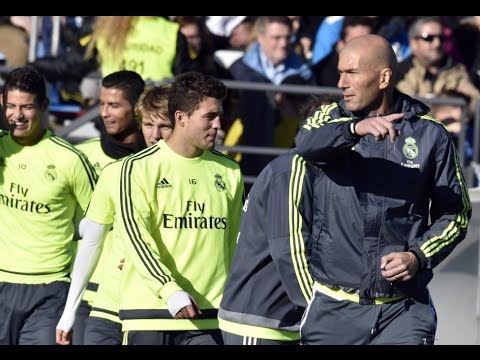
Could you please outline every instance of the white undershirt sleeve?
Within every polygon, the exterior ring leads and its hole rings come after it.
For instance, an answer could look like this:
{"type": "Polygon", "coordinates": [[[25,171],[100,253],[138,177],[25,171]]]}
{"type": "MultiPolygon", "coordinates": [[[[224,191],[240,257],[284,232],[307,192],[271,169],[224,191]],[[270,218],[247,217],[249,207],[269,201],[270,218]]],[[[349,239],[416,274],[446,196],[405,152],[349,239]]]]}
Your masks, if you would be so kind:
{"type": "Polygon", "coordinates": [[[75,319],[76,312],[79,306],[89,280],[93,273],[98,262],[103,246],[104,239],[111,228],[112,224],[100,224],[86,218],[81,221],[83,237],[80,243],[78,251],[76,255],[71,278],[71,282],[63,314],[58,323],[56,328],[67,332],[72,329],[75,319]]]}

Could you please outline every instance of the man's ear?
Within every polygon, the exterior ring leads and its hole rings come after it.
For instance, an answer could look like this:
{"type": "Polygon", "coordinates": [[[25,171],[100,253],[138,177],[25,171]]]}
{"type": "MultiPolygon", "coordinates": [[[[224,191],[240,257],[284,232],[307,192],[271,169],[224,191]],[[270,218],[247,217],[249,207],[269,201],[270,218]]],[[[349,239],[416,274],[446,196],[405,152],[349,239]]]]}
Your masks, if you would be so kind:
{"type": "Polygon", "coordinates": [[[50,101],[47,97],[42,103],[40,107],[41,109],[41,111],[47,111],[48,109],[49,103],[50,105],[50,101]]]}
{"type": "Polygon", "coordinates": [[[392,70],[389,68],[385,68],[381,70],[380,75],[380,81],[379,85],[380,89],[384,89],[386,88],[392,83],[393,79],[392,74],[392,70]]]}
{"type": "Polygon", "coordinates": [[[185,120],[186,116],[185,112],[181,111],[182,110],[178,110],[176,111],[175,112],[175,125],[179,124],[178,125],[183,127],[185,124],[185,120]]]}

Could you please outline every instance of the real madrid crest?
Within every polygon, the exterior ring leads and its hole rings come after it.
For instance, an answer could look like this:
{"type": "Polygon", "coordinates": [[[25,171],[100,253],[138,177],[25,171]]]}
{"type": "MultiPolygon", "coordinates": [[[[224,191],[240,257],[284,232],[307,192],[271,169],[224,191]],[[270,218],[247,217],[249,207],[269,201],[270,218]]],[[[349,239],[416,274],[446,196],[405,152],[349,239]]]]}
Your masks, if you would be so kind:
{"type": "Polygon", "coordinates": [[[226,187],[224,182],[219,174],[216,174],[215,177],[215,183],[214,181],[215,186],[218,191],[224,191],[226,187]]]}
{"type": "Polygon", "coordinates": [[[52,182],[56,180],[57,176],[57,174],[55,170],[55,166],[51,164],[47,166],[47,170],[45,171],[44,175],[46,179],[47,180],[52,182]]]}
{"type": "Polygon", "coordinates": [[[403,154],[409,159],[413,159],[417,157],[418,155],[418,148],[416,144],[416,140],[411,137],[409,137],[405,139],[405,143],[402,148],[403,154]]]}

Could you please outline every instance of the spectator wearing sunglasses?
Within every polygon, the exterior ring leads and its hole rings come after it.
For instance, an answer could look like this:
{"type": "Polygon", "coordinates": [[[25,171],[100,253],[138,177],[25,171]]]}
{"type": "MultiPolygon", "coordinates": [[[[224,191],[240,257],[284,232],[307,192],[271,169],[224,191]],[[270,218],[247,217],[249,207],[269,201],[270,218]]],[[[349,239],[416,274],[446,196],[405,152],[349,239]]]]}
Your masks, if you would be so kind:
{"type": "Polygon", "coordinates": [[[467,71],[464,65],[455,61],[445,53],[445,43],[446,39],[444,26],[438,17],[419,17],[412,24],[409,30],[409,39],[412,55],[404,61],[399,64],[399,75],[397,79],[397,89],[411,96],[432,97],[436,97],[450,91],[454,91],[463,95],[469,99],[470,110],[473,112],[475,108],[475,104],[480,98],[480,92],[471,82],[467,71]]]}

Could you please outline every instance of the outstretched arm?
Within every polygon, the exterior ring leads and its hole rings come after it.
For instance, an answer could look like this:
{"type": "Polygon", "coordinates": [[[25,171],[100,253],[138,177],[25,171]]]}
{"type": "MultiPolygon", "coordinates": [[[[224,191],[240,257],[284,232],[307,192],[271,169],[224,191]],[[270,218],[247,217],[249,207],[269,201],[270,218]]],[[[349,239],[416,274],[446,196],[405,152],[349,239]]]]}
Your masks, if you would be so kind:
{"type": "Polygon", "coordinates": [[[56,329],[56,343],[62,345],[68,345],[71,341],[71,330],[75,320],[75,314],[79,306],[89,280],[98,262],[106,235],[111,228],[111,224],[106,225],[97,223],[86,218],[81,221],[81,226],[84,231],[84,235],[79,247],[75,260],[72,274],[72,278],[66,303],[64,310],[56,329]]]}

